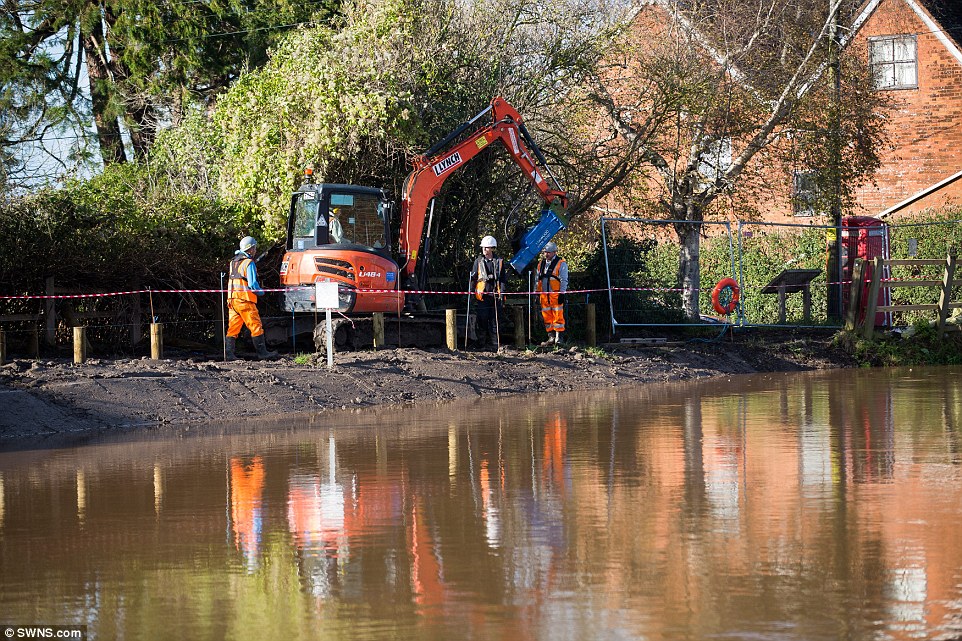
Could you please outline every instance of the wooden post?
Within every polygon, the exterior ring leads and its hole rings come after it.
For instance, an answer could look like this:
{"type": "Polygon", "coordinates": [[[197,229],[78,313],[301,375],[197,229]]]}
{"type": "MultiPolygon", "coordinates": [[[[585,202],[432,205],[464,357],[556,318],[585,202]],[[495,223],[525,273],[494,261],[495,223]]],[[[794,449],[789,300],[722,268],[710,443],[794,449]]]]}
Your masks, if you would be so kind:
{"type": "Polygon", "coordinates": [[[163,324],[157,323],[150,323],[151,360],[161,360],[163,357],[163,324]]]}
{"type": "Polygon", "coordinates": [[[40,355],[40,342],[39,337],[40,333],[38,325],[34,325],[29,337],[29,353],[33,359],[39,359],[40,355]]]}
{"type": "MultiPolygon", "coordinates": [[[[56,345],[56,329],[57,323],[55,299],[51,298],[46,298],[44,302],[45,330],[45,342],[52,347],[56,345]]],[[[48,277],[45,282],[45,289],[47,297],[55,295],[54,277],[48,277]]]]}
{"type": "Polygon", "coordinates": [[[586,303],[586,325],[585,330],[586,344],[590,347],[595,347],[597,344],[596,317],[596,308],[594,303],[586,303]]]}
{"type": "Polygon", "coordinates": [[[449,351],[457,351],[456,325],[457,321],[457,310],[453,308],[449,308],[445,310],[446,314],[446,344],[449,351]]]}
{"type": "Polygon", "coordinates": [[[130,339],[131,349],[135,348],[137,344],[141,341],[142,336],[141,331],[142,316],[141,297],[139,293],[133,295],[131,314],[130,339]]]}
{"type": "Polygon", "coordinates": [[[849,331],[856,330],[864,285],[865,277],[866,261],[861,258],[856,258],[854,265],[852,280],[850,287],[849,303],[845,318],[845,323],[844,328],[849,331]]]}
{"type": "Polygon", "coordinates": [[[787,294],[785,285],[780,285],[778,288],[778,299],[779,317],[778,324],[785,324],[787,316],[786,309],[786,302],[787,294]]]}
{"type": "Polygon", "coordinates": [[[0,329],[0,366],[6,363],[7,354],[6,345],[6,339],[4,330],[0,329]]]}
{"type": "Polygon", "coordinates": [[[942,289],[939,300],[938,315],[938,337],[941,338],[945,331],[945,324],[949,314],[952,297],[953,281],[957,257],[955,246],[950,246],[946,261],[946,265],[943,277],[942,289]]]}
{"type": "Polygon", "coordinates": [[[375,350],[384,348],[384,314],[381,312],[375,312],[373,315],[373,334],[374,348],[375,350]]]}
{"type": "Polygon", "coordinates": [[[811,296],[810,283],[806,283],[803,287],[802,293],[803,297],[803,323],[808,324],[811,319],[811,306],[812,300],[811,296]]]}
{"type": "Polygon", "coordinates": [[[81,326],[77,326],[73,328],[74,356],[74,364],[81,364],[85,362],[87,355],[85,331],[85,327],[81,326]]]}
{"type": "Polygon", "coordinates": [[[881,281],[883,261],[882,257],[876,257],[874,260],[872,278],[866,306],[863,335],[866,340],[871,340],[874,333],[876,311],[878,304],[878,297],[881,285],[881,281]]]}
{"type": "Polygon", "coordinates": [[[526,343],[526,335],[524,323],[524,309],[520,306],[515,306],[512,308],[514,325],[514,341],[515,347],[521,349],[525,347],[526,343]]]}

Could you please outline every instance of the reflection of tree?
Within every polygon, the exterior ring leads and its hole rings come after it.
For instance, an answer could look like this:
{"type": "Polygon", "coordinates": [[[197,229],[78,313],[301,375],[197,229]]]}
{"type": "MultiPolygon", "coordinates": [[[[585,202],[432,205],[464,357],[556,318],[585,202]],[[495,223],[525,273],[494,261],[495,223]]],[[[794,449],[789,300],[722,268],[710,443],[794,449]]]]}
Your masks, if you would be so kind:
{"type": "MultiPolygon", "coordinates": [[[[686,398],[683,407],[682,421],[685,468],[685,495],[687,506],[685,513],[691,516],[697,516],[702,514],[706,506],[705,495],[705,474],[703,444],[702,399],[701,394],[693,393],[686,398]]],[[[698,527],[697,523],[692,522],[692,527],[698,527]]]]}
{"type": "Polygon", "coordinates": [[[263,527],[263,514],[262,497],[264,486],[264,471],[262,457],[256,456],[246,462],[240,457],[231,458],[229,467],[231,512],[232,526],[235,539],[235,547],[242,551],[249,571],[256,569],[263,527]]]}

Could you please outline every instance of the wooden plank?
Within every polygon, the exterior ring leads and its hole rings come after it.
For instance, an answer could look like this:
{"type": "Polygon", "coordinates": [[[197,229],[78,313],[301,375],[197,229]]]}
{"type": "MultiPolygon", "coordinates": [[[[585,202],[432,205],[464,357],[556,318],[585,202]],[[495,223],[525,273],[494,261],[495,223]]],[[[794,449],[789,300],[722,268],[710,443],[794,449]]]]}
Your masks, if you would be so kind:
{"type": "Polygon", "coordinates": [[[872,279],[869,292],[869,297],[867,301],[863,335],[866,340],[871,340],[874,333],[876,310],[878,303],[878,297],[880,289],[883,261],[881,257],[875,257],[872,273],[872,279]]]}
{"type": "MultiPolygon", "coordinates": [[[[52,347],[56,345],[56,334],[57,316],[56,312],[55,299],[49,298],[44,300],[45,332],[45,340],[46,344],[52,347]]],[[[48,277],[45,282],[45,294],[49,296],[54,295],[55,286],[53,277],[48,277]]]]}
{"type": "Polygon", "coordinates": [[[941,280],[889,280],[885,282],[885,286],[891,288],[929,287],[942,287],[943,283],[941,280]]]}
{"type": "Polygon", "coordinates": [[[952,302],[948,304],[948,308],[951,309],[958,309],[962,308],[962,301],[955,301],[957,302],[952,302]]]}
{"type": "Polygon", "coordinates": [[[950,247],[946,261],[945,271],[943,277],[943,284],[938,304],[937,318],[938,336],[940,337],[944,334],[946,326],[946,321],[949,315],[949,311],[952,295],[952,286],[956,263],[956,251],[954,247],[950,247]]]}
{"type": "Polygon", "coordinates": [[[589,347],[593,347],[597,345],[596,318],[596,309],[594,303],[588,303],[586,306],[586,322],[585,331],[586,343],[589,347]]]}
{"type": "Polygon", "coordinates": [[[856,329],[862,296],[866,264],[865,260],[861,258],[857,258],[854,265],[852,281],[852,287],[850,288],[849,307],[846,313],[845,329],[852,332],[856,329]]]}
{"type": "Polygon", "coordinates": [[[0,322],[28,321],[32,321],[37,322],[42,316],[38,314],[9,314],[7,315],[0,315],[0,322]]]}
{"type": "Polygon", "coordinates": [[[917,266],[936,265],[941,266],[945,264],[945,259],[892,259],[884,262],[890,266],[917,266]]]}
{"type": "Polygon", "coordinates": [[[937,311],[940,307],[936,304],[924,304],[912,305],[907,304],[903,305],[899,305],[879,306],[876,308],[876,312],[895,312],[918,311],[937,311]]]}
{"type": "Polygon", "coordinates": [[[645,345],[655,345],[664,344],[667,342],[667,338],[620,338],[620,344],[645,345]]]}

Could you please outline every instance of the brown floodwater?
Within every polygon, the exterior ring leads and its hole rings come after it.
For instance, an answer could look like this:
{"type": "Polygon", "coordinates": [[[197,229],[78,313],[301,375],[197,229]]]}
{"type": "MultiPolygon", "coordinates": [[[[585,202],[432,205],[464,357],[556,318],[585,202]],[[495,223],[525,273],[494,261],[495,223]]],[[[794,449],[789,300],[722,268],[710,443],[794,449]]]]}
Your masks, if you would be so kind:
{"type": "Polygon", "coordinates": [[[327,416],[296,425],[265,421],[113,436],[70,448],[11,451],[0,454],[0,624],[86,624],[90,638],[109,639],[805,639],[958,639],[962,629],[962,368],[918,368],[739,377],[597,392],[327,416]]]}

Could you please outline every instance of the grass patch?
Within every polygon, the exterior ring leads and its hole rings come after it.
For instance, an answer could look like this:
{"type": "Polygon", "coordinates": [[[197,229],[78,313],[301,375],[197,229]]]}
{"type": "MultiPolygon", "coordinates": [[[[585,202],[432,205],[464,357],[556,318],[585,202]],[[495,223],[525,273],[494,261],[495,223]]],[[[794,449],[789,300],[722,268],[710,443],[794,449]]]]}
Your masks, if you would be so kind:
{"type": "Polygon", "coordinates": [[[861,367],[882,367],[936,365],[955,365],[962,364],[962,333],[947,333],[939,338],[935,327],[927,321],[921,321],[912,326],[906,337],[889,334],[878,336],[872,340],[867,340],[851,332],[840,332],[835,339],[835,345],[852,354],[861,367]]]}
{"type": "Polygon", "coordinates": [[[309,365],[313,364],[315,354],[311,353],[299,353],[294,358],[294,362],[299,365],[309,365]]]}
{"type": "Polygon", "coordinates": [[[595,346],[593,347],[590,346],[585,348],[585,353],[593,358],[608,359],[611,357],[611,354],[603,348],[595,346]]]}

